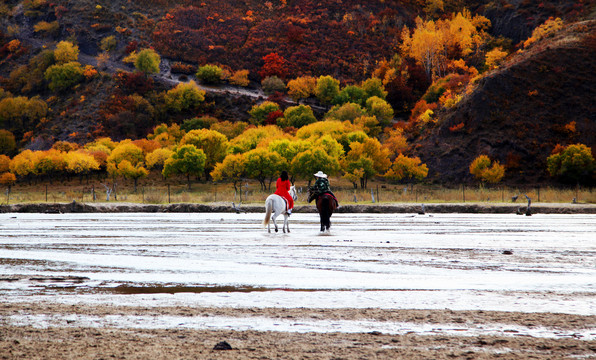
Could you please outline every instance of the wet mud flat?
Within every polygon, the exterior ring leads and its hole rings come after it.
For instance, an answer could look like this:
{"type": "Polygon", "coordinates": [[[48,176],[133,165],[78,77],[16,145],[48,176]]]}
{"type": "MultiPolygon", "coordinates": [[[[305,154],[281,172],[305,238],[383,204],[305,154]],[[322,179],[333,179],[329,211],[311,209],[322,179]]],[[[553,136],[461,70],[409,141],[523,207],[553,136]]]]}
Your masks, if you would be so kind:
{"type": "Polygon", "coordinates": [[[535,314],[483,311],[421,310],[338,309],[214,308],[162,307],[158,308],[122,307],[106,305],[88,306],[41,303],[1,304],[0,311],[3,321],[0,327],[0,359],[7,359],[101,359],[118,358],[129,359],[403,359],[587,359],[596,357],[596,340],[586,340],[574,334],[575,329],[595,329],[596,317],[592,316],[546,313],[535,314]],[[398,321],[402,323],[430,325],[432,329],[425,334],[406,329],[402,332],[391,334],[375,331],[363,332],[271,331],[188,328],[184,326],[184,318],[217,318],[222,316],[251,319],[256,322],[265,317],[281,323],[289,321],[298,324],[314,320],[327,320],[338,323],[351,320],[363,320],[377,322],[398,321]],[[138,319],[176,316],[181,323],[177,326],[157,328],[106,326],[81,326],[80,322],[83,317],[119,317],[129,315],[138,319]],[[6,324],[7,317],[16,315],[43,315],[47,318],[55,318],[60,323],[49,326],[47,322],[22,326],[6,324]],[[502,323],[506,328],[498,335],[484,334],[474,335],[466,334],[466,327],[475,324],[493,324],[502,323]],[[554,329],[560,334],[553,337],[532,336],[515,330],[521,327],[554,329]]]}
{"type": "Polygon", "coordinates": [[[291,215],[292,234],[269,233],[261,227],[262,213],[88,213],[46,214],[22,213],[0,214],[0,359],[476,359],[596,359],[596,245],[592,239],[596,229],[595,215],[538,214],[530,217],[507,214],[334,214],[331,234],[318,234],[318,215],[309,213],[291,215]]]}

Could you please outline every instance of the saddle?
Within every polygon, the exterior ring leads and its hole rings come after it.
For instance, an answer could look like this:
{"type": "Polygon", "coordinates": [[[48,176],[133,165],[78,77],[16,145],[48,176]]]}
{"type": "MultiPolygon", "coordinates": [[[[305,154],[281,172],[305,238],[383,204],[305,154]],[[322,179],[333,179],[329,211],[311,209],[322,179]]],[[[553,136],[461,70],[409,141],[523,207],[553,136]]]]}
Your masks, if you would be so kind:
{"type": "Polygon", "coordinates": [[[317,198],[322,195],[328,195],[332,197],[335,201],[336,202],[336,206],[339,206],[338,200],[333,193],[327,192],[321,193],[323,194],[318,194],[313,191],[309,191],[309,195],[308,200],[309,204],[313,200],[317,198]]]}
{"type": "Polygon", "coordinates": [[[283,200],[285,204],[285,210],[287,213],[288,209],[288,200],[284,197],[280,195],[277,195],[283,200]]]}

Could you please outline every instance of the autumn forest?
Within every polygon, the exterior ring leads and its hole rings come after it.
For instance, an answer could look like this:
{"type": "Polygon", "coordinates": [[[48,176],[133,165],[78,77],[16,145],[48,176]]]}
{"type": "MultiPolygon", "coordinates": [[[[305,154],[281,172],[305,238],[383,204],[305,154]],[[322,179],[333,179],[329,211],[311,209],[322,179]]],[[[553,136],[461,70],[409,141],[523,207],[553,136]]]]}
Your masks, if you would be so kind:
{"type": "Polygon", "coordinates": [[[319,1],[277,0],[130,1],[4,0],[0,2],[0,184],[9,188],[17,183],[91,177],[125,179],[135,187],[147,176],[192,186],[193,182],[222,181],[236,187],[249,178],[265,190],[284,168],[294,180],[310,180],[319,169],[364,190],[372,180],[393,184],[423,183],[450,186],[461,184],[544,184],[563,186],[596,185],[596,61],[596,9],[594,0],[568,1],[380,0],[376,1],[330,0],[319,1]]]}

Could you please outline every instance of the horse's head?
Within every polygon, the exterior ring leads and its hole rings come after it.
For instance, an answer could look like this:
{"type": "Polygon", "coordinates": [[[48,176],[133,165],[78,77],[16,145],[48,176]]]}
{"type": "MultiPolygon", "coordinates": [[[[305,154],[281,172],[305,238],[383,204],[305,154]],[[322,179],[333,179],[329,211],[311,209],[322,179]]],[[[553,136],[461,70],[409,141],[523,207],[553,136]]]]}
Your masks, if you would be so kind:
{"type": "Polygon", "coordinates": [[[293,200],[296,201],[297,199],[297,195],[296,190],[294,185],[293,184],[290,188],[289,193],[293,200]]]}

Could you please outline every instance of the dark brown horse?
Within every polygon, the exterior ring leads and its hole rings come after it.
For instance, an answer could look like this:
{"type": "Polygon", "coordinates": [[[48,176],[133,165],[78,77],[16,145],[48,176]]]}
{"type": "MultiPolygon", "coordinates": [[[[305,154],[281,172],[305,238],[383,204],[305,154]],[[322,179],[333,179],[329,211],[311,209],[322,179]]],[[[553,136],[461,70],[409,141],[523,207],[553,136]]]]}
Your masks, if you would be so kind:
{"type": "Polygon", "coordinates": [[[317,197],[316,202],[316,206],[320,216],[321,232],[325,231],[329,231],[331,225],[330,218],[334,211],[337,207],[337,203],[335,199],[332,195],[328,194],[322,194],[317,197]]]}

